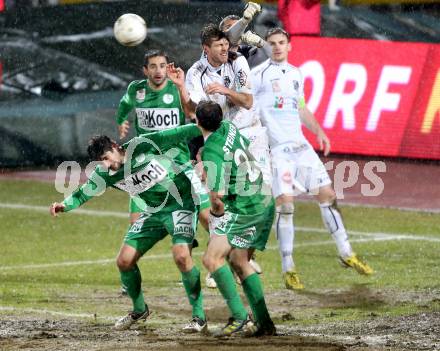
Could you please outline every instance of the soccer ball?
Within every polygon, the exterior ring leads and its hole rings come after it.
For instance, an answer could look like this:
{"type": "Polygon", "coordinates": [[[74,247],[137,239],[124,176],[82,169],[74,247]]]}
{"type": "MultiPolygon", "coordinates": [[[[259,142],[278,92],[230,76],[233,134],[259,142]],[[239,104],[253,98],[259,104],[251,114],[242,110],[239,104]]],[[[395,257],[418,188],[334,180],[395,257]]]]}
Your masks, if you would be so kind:
{"type": "Polygon", "coordinates": [[[138,45],[146,38],[147,32],[147,27],[145,22],[143,18],[135,14],[128,13],[119,17],[116,21],[113,28],[115,37],[117,41],[121,44],[125,46],[134,46],[138,45]]]}

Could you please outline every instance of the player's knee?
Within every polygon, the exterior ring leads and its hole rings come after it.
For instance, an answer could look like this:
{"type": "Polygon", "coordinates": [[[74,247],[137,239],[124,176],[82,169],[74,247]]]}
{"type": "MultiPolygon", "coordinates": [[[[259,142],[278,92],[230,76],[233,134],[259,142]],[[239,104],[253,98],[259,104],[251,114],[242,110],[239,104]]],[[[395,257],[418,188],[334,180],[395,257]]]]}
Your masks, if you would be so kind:
{"type": "Polygon", "coordinates": [[[180,254],[174,256],[174,259],[177,266],[181,271],[187,271],[190,266],[192,262],[191,256],[187,255],[189,254],[180,253],[180,254]]]}
{"type": "Polygon", "coordinates": [[[326,187],[322,188],[321,187],[318,197],[319,201],[321,204],[324,203],[332,204],[336,202],[336,194],[333,188],[329,186],[326,187]]]}
{"type": "Polygon", "coordinates": [[[134,267],[135,263],[132,259],[126,256],[121,256],[121,255],[117,257],[116,262],[117,266],[120,271],[128,271],[132,269],[134,267]]]}
{"type": "Polygon", "coordinates": [[[217,260],[213,257],[205,253],[205,254],[202,259],[202,262],[204,266],[209,272],[213,272],[217,266],[217,260]]]}
{"type": "Polygon", "coordinates": [[[279,216],[279,219],[280,223],[284,223],[289,224],[293,222],[294,206],[294,204],[290,202],[286,202],[276,207],[277,216],[279,216]]]}

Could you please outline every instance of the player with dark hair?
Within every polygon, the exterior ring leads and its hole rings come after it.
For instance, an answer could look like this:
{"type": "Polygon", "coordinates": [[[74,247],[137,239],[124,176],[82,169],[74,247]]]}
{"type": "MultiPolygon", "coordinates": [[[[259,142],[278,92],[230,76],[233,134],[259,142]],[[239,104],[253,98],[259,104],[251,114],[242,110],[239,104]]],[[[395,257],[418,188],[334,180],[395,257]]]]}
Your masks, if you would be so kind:
{"type": "Polygon", "coordinates": [[[177,134],[176,129],[142,135],[121,146],[104,135],[91,138],[88,148],[88,153],[92,160],[100,162],[85,184],[75,191],[61,203],[54,203],[50,208],[51,214],[55,216],[59,213],[74,210],[92,198],[101,194],[109,186],[128,192],[133,197],[139,197],[146,205],[138,219],[128,230],[116,261],[120,272],[121,281],[133,303],[133,311],[116,322],[115,329],[128,329],[133,324],[148,317],[149,309],[145,302],[141,286],[141,273],[137,264],[138,260],[158,242],[170,234],[172,238],[172,252],[175,263],[181,272],[183,284],[189,301],[193,308],[191,321],[184,328],[184,332],[200,332],[207,329],[206,317],[204,313],[199,270],[194,264],[191,255],[191,249],[195,235],[198,211],[191,194],[192,185],[185,172],[188,167],[189,159],[187,153],[183,155],[179,144],[199,135],[198,129],[190,125],[177,128],[183,129],[177,134]]]}
{"type": "Polygon", "coordinates": [[[255,249],[264,250],[270,233],[274,215],[274,201],[258,167],[248,149],[249,141],[241,135],[237,127],[229,121],[223,121],[223,112],[220,105],[211,101],[203,101],[198,104],[196,111],[196,118],[206,143],[201,154],[206,173],[211,202],[210,225],[210,238],[207,250],[203,258],[203,263],[215,281],[231,312],[231,318],[219,334],[227,336],[241,331],[253,335],[275,335],[276,331],[266,306],[263,290],[259,277],[248,260],[249,256],[255,249]],[[236,289],[235,279],[225,260],[229,256],[229,262],[239,277],[245,294],[253,313],[256,324],[256,329],[251,321],[236,289]]]}
{"type": "MultiPolygon", "coordinates": [[[[163,130],[172,129],[185,124],[185,114],[181,104],[181,100],[178,89],[172,81],[168,79],[166,69],[169,59],[166,53],[160,50],[150,50],[145,53],[143,71],[146,79],[133,81],[129,85],[127,91],[120,101],[116,116],[119,127],[119,135],[122,139],[128,134],[129,124],[127,120],[129,113],[134,109],[136,113],[135,126],[137,135],[163,130]]],[[[210,205],[208,196],[202,185],[200,180],[192,168],[188,168],[185,173],[192,182],[194,194],[200,206],[199,219],[203,227],[207,230],[208,210],[210,205]]],[[[130,220],[132,224],[138,219],[143,210],[144,205],[142,200],[138,198],[131,198],[129,207],[130,213],[130,220]]],[[[180,146],[182,151],[181,156],[189,152],[187,144],[183,143],[180,146]]]]}

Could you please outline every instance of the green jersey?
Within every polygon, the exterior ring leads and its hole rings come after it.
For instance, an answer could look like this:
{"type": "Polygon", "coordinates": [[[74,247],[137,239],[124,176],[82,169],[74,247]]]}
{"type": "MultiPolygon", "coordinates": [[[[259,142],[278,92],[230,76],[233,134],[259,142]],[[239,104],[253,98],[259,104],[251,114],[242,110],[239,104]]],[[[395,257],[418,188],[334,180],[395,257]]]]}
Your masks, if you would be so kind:
{"type": "Polygon", "coordinates": [[[185,118],[181,104],[180,97],[178,90],[174,83],[168,80],[164,88],[158,91],[151,89],[147,80],[138,80],[130,83],[125,94],[121,99],[117,113],[117,122],[120,126],[126,120],[131,110],[135,109],[136,115],[135,125],[137,135],[163,130],[171,129],[185,124],[185,118]]]}
{"type": "Polygon", "coordinates": [[[238,214],[250,215],[264,212],[265,208],[271,201],[270,191],[265,187],[260,169],[255,166],[256,162],[251,155],[248,150],[249,141],[241,135],[237,127],[229,121],[223,121],[219,129],[211,134],[206,140],[202,154],[203,163],[207,174],[208,188],[212,191],[224,193],[223,201],[226,211],[238,214]]]}
{"type": "Polygon", "coordinates": [[[75,191],[64,200],[65,211],[69,211],[78,207],[93,197],[99,195],[108,187],[113,187],[125,191],[134,197],[139,196],[150,208],[156,208],[182,202],[182,198],[191,198],[191,182],[184,172],[189,166],[190,159],[186,156],[186,163],[182,163],[181,149],[177,146],[179,142],[189,140],[200,135],[199,129],[193,125],[188,125],[165,131],[152,133],[134,138],[124,145],[125,153],[125,162],[118,171],[106,170],[102,165],[98,165],[85,184],[75,191]]]}

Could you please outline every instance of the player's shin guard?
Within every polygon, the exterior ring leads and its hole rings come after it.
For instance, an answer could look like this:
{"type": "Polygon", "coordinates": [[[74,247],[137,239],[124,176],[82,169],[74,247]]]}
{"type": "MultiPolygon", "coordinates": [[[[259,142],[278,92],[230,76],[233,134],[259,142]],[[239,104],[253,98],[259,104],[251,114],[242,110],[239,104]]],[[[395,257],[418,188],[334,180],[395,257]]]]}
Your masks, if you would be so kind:
{"type": "Polygon", "coordinates": [[[335,241],[339,254],[339,256],[343,258],[350,257],[353,253],[351,246],[348,240],[348,236],[339,210],[336,203],[336,199],[331,203],[320,203],[321,214],[324,224],[332,236],[335,241]]]}
{"type": "Polygon", "coordinates": [[[181,272],[183,284],[190,303],[193,308],[192,317],[197,317],[203,320],[206,320],[205,314],[203,308],[203,297],[201,288],[200,275],[200,271],[195,265],[190,271],[186,272],[181,272]]]}
{"type": "Polygon", "coordinates": [[[265,325],[271,322],[271,320],[265,301],[263,290],[260,279],[257,273],[254,273],[245,278],[242,283],[243,289],[253,313],[254,318],[259,325],[265,325]]]}
{"type": "Polygon", "coordinates": [[[143,293],[141,287],[141,274],[139,269],[136,264],[131,270],[127,271],[120,271],[120,276],[122,285],[127,289],[128,296],[132,299],[133,305],[133,311],[140,313],[144,312],[146,308],[143,293]]]}
{"type": "Polygon", "coordinates": [[[227,263],[214,272],[210,273],[216,282],[219,290],[226,302],[232,314],[232,317],[238,320],[245,320],[247,317],[247,311],[237,291],[235,281],[232,273],[227,263]]]}
{"type": "Polygon", "coordinates": [[[284,203],[276,207],[275,227],[282,263],[282,271],[285,272],[292,270],[294,266],[293,258],[292,258],[294,238],[294,230],[293,217],[294,207],[293,203],[284,203]]]}

